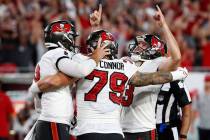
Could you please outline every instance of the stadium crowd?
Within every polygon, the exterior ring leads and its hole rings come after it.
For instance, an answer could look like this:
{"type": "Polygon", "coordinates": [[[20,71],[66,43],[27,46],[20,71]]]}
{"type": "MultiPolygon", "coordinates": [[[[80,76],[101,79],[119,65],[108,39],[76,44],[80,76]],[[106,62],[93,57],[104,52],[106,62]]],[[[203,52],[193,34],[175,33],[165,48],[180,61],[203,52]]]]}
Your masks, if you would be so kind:
{"type": "MultiPolygon", "coordinates": [[[[159,4],[171,29],[175,36],[181,49],[182,57],[181,65],[190,68],[194,68],[197,66],[202,66],[204,70],[210,68],[210,18],[210,0],[129,0],[103,0],[103,8],[102,27],[112,32],[118,40],[119,46],[118,58],[127,54],[127,45],[136,34],[155,33],[161,34],[161,32],[153,22],[154,8],[156,4],[159,4]]],[[[78,38],[77,43],[81,48],[82,53],[86,53],[86,47],[85,43],[91,28],[89,21],[89,14],[97,7],[98,1],[96,0],[0,0],[0,73],[11,72],[26,72],[34,70],[35,65],[45,51],[43,44],[43,28],[50,22],[59,19],[68,19],[70,18],[74,20],[80,35],[78,38]]],[[[17,139],[22,139],[28,131],[36,118],[32,110],[33,106],[32,104],[27,104],[25,108],[18,113],[13,126],[18,134],[17,139]]]]}
{"type": "MultiPolygon", "coordinates": [[[[127,44],[135,34],[152,33],[162,33],[151,20],[153,20],[152,15],[154,15],[154,5],[159,4],[165,15],[167,21],[179,44],[182,54],[182,65],[191,68],[194,66],[202,66],[204,69],[210,66],[209,58],[210,46],[210,34],[209,30],[210,26],[210,2],[209,0],[166,0],[168,1],[160,0],[103,0],[103,10],[102,25],[104,29],[109,29],[114,34],[118,41],[119,45],[119,58],[127,53],[127,44]]],[[[89,15],[94,8],[96,8],[97,0],[19,0],[0,0],[0,72],[32,71],[37,61],[43,53],[45,51],[43,45],[43,29],[47,24],[49,22],[58,19],[66,19],[70,18],[74,20],[80,35],[76,43],[81,46],[81,51],[85,53],[86,51],[85,41],[90,31],[89,15]]]]}

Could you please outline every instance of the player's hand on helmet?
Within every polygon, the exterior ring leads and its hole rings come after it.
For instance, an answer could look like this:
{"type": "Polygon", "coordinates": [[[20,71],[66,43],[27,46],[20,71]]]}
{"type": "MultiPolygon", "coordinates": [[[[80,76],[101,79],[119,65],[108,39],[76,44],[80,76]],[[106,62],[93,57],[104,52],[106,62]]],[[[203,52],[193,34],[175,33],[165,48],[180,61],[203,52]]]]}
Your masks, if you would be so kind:
{"type": "Polygon", "coordinates": [[[96,61],[96,64],[98,64],[100,60],[106,56],[106,55],[110,55],[110,49],[107,49],[106,46],[101,46],[102,42],[102,40],[100,37],[97,45],[97,47],[93,52],[91,56],[92,59],[96,61]]]}
{"type": "Polygon", "coordinates": [[[164,24],[166,24],[165,18],[159,6],[157,4],[156,6],[157,10],[154,16],[154,19],[161,28],[164,24]]]}
{"type": "Polygon", "coordinates": [[[102,4],[99,4],[99,10],[93,10],[95,11],[91,14],[90,15],[90,22],[91,26],[99,26],[101,21],[102,13],[102,4]]]}

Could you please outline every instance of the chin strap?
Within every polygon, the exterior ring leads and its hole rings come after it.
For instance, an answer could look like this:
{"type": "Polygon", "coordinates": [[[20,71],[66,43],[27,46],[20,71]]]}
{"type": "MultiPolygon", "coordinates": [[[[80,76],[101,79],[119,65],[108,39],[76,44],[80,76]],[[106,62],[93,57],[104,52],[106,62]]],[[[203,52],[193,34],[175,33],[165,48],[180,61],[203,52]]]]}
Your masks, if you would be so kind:
{"type": "Polygon", "coordinates": [[[48,48],[54,47],[58,47],[58,45],[54,43],[53,43],[48,42],[44,43],[45,47],[48,48]]]}
{"type": "Polygon", "coordinates": [[[66,49],[59,40],[58,42],[57,42],[60,47],[64,49],[66,49]]]}
{"type": "Polygon", "coordinates": [[[131,60],[135,61],[133,62],[142,61],[148,61],[144,59],[142,59],[140,55],[132,54],[130,58],[131,58],[131,60]]]}
{"type": "Polygon", "coordinates": [[[60,41],[58,41],[58,45],[62,48],[71,52],[75,53],[79,53],[80,51],[75,45],[75,49],[74,47],[70,47],[69,49],[65,48],[60,41]]]}

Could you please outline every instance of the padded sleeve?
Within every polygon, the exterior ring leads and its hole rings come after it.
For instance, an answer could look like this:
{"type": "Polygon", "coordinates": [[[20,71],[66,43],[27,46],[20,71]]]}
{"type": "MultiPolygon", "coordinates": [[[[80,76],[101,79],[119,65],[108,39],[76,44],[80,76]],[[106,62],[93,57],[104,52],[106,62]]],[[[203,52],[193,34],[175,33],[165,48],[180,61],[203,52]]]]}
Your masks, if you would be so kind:
{"type": "Polygon", "coordinates": [[[96,62],[92,59],[88,59],[78,62],[75,61],[67,57],[62,57],[58,59],[56,63],[57,69],[62,72],[69,76],[77,78],[81,78],[86,76],[90,74],[94,69],[96,66],[96,62]]]}

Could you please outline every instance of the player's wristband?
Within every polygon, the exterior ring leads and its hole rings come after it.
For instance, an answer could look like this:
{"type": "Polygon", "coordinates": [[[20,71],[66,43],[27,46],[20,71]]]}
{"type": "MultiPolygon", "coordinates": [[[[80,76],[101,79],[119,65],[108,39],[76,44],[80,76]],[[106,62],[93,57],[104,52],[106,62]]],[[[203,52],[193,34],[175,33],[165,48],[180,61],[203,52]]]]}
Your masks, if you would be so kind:
{"type": "Polygon", "coordinates": [[[36,93],[40,93],[41,92],[39,88],[37,83],[34,83],[30,86],[29,91],[35,94],[36,93]]]}
{"type": "Polygon", "coordinates": [[[181,133],[179,137],[182,138],[187,139],[187,135],[182,134],[181,133]]]}
{"type": "Polygon", "coordinates": [[[178,71],[173,71],[171,72],[172,76],[172,81],[180,80],[184,78],[184,76],[182,72],[178,71]]]}

